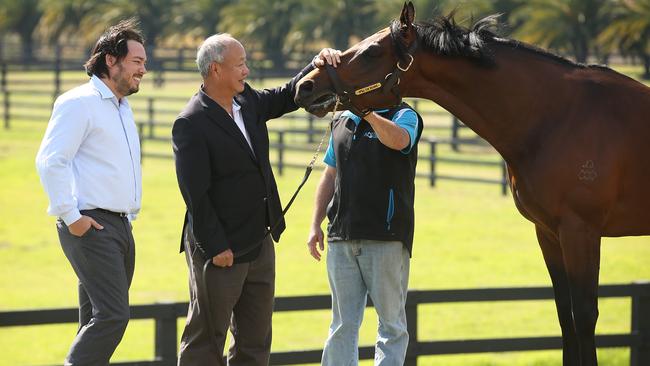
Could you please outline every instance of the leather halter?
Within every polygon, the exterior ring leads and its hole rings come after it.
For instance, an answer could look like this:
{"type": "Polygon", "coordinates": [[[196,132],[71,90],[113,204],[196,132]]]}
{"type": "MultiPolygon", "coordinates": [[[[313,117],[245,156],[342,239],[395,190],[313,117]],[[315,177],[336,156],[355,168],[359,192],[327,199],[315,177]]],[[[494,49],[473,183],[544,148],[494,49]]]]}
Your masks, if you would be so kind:
{"type": "Polygon", "coordinates": [[[353,99],[361,95],[378,90],[385,94],[392,93],[396,99],[395,105],[401,103],[402,98],[399,89],[400,78],[401,74],[409,70],[414,60],[413,54],[417,48],[417,38],[411,44],[407,52],[407,56],[410,60],[406,66],[401,66],[399,59],[396,63],[395,67],[392,72],[388,73],[383,80],[370,84],[366,86],[354,89],[345,85],[339,77],[334,67],[326,63],[325,66],[327,73],[332,83],[338,98],[337,102],[344,108],[361,117],[364,117],[371,112],[370,108],[361,109],[356,106],[353,99]]]}

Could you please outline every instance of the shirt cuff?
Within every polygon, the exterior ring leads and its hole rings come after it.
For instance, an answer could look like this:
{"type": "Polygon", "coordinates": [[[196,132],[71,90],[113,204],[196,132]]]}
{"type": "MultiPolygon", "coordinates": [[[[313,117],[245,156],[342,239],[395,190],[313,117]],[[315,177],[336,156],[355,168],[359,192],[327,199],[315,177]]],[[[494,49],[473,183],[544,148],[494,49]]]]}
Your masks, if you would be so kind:
{"type": "Polygon", "coordinates": [[[74,209],[64,214],[60,215],[60,217],[64,222],[68,226],[81,218],[81,214],[78,209],[74,209]]]}

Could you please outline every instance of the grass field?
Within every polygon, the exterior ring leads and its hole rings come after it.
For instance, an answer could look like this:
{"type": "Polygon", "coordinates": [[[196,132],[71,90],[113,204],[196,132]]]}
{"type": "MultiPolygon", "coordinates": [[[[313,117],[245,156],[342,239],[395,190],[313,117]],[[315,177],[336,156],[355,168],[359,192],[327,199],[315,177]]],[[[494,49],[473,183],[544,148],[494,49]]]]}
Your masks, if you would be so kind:
{"type": "MultiPolygon", "coordinates": [[[[518,214],[509,196],[500,196],[498,186],[442,181],[433,189],[423,180],[417,180],[416,232],[410,282],[411,289],[437,289],[551,285],[531,225],[518,214]]],[[[34,167],[34,157],[47,122],[46,116],[41,120],[15,120],[10,130],[0,130],[0,267],[0,310],[76,306],[76,279],[58,244],[53,219],[45,214],[47,202],[34,167]]],[[[145,159],[143,166],[144,194],[141,216],[134,224],[137,247],[136,273],[130,294],[132,304],[188,300],[187,272],[183,256],[177,253],[184,207],[177,188],[172,160],[145,159]]],[[[559,335],[559,329],[552,301],[527,301],[421,306],[418,338],[424,340],[559,335]]],[[[320,173],[317,169],[287,216],[288,228],[277,248],[277,296],[329,294],[324,263],[317,263],[308,255],[305,243],[309,227],[314,191],[320,173]]],[[[0,328],[0,365],[32,365],[61,363],[76,330],[73,324],[47,326],[0,328]]],[[[650,278],[650,237],[604,239],[602,247],[601,284],[624,283],[650,278]]],[[[273,351],[321,348],[327,333],[329,311],[280,313],[274,317],[273,351]]],[[[467,356],[420,357],[419,365],[464,366],[561,365],[560,351],[519,353],[490,353],[467,356]]],[[[149,359],[153,356],[153,321],[132,321],[113,361],[149,359]]],[[[630,304],[628,300],[609,299],[601,301],[598,334],[629,332],[630,304]]],[[[151,90],[148,84],[133,101],[148,95],[173,95],[190,97],[197,85],[168,83],[163,90],[151,90]]],[[[599,349],[600,365],[619,366],[629,364],[629,352],[621,349],[599,349]]],[[[302,176],[302,171],[290,170],[277,179],[285,203],[302,176]]],[[[366,313],[360,344],[373,345],[376,319],[371,309],[366,313]]],[[[495,173],[461,166],[450,166],[448,172],[468,175],[495,173]]],[[[488,151],[477,150],[462,155],[489,160],[498,158],[488,151]]],[[[310,154],[294,154],[290,159],[307,164],[310,154]]],[[[168,152],[172,149],[164,142],[146,148],[168,152]]],[[[37,73],[27,73],[19,78],[37,78],[37,73]]],[[[34,95],[33,99],[47,104],[50,100],[34,95]]],[[[297,122],[279,121],[278,127],[297,122]]],[[[70,80],[83,79],[83,75],[75,74],[70,80]]],[[[181,108],[183,104],[166,106],[170,109],[181,108]]],[[[182,330],[183,319],[178,320],[182,330]]]]}

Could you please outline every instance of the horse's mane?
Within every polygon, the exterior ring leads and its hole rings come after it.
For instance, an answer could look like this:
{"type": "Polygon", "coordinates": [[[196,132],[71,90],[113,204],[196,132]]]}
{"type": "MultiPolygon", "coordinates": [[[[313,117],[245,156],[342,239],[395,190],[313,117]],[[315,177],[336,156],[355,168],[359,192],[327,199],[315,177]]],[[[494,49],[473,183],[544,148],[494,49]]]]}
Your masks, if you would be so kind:
{"type": "MultiPolygon", "coordinates": [[[[499,36],[498,31],[501,27],[499,20],[500,14],[489,15],[477,21],[469,28],[456,24],[453,12],[446,16],[441,16],[428,20],[414,23],[420,48],[422,48],[444,56],[456,56],[465,57],[475,61],[484,66],[490,66],[494,65],[493,55],[489,47],[489,43],[500,44],[539,55],[568,66],[583,68],[590,67],[609,68],[596,65],[587,65],[575,62],[552,52],[512,39],[499,36]]],[[[390,23],[390,34],[397,51],[397,56],[402,60],[406,60],[407,48],[400,34],[400,23],[397,19],[390,23]]]]}

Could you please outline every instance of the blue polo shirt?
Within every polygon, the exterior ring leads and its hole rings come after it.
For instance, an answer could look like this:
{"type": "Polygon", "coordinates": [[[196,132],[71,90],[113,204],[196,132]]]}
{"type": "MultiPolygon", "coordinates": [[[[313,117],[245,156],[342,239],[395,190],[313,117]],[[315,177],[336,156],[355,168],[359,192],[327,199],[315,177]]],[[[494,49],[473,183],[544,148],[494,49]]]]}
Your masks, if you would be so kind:
{"type": "MultiPolygon", "coordinates": [[[[408,154],[411,150],[416,140],[419,124],[417,115],[412,109],[404,108],[400,110],[393,116],[392,121],[398,126],[405,129],[409,135],[410,141],[409,145],[405,149],[401,150],[403,154],[408,154]]],[[[333,140],[330,135],[329,144],[324,157],[324,162],[331,167],[336,167],[336,160],[333,145],[333,140]]],[[[349,111],[343,111],[341,117],[349,117],[357,126],[361,123],[361,118],[349,111]]],[[[389,110],[387,109],[374,111],[378,113],[383,113],[389,110]]],[[[378,138],[375,134],[373,138],[378,138]]]]}

